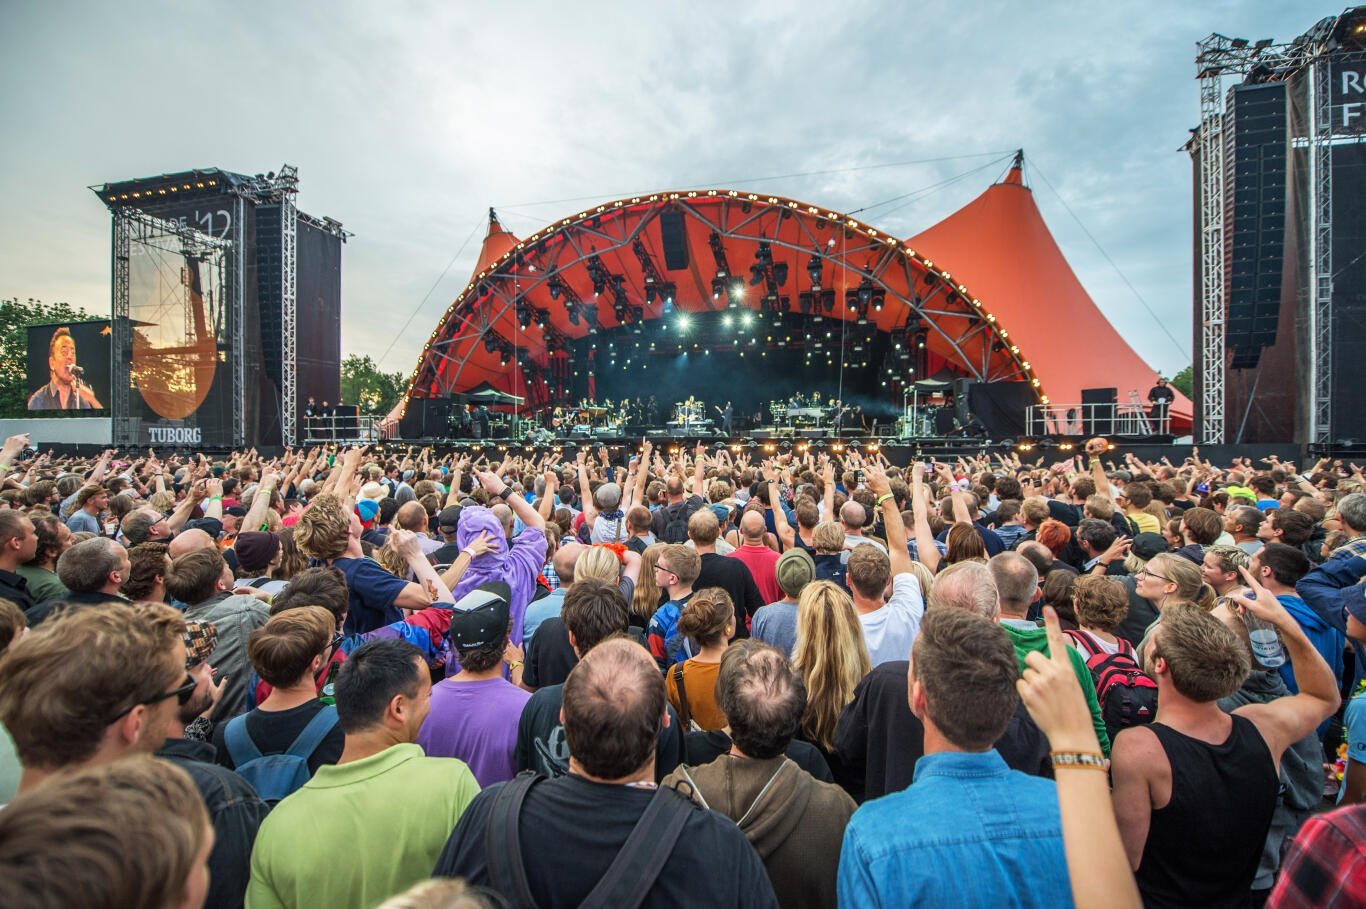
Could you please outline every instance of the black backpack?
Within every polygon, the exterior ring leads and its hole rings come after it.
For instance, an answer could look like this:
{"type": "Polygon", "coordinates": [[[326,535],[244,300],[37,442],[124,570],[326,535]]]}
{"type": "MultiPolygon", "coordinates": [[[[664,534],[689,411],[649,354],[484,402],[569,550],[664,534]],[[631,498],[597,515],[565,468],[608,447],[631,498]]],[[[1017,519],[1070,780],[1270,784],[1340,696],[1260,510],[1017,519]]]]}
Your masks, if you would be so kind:
{"type": "Polygon", "coordinates": [[[666,523],[660,540],[665,543],[680,544],[686,542],[688,538],[688,520],[690,516],[687,501],[667,506],[665,510],[666,523]]]}
{"type": "Polygon", "coordinates": [[[1155,682],[1140,669],[1135,660],[1132,645],[1123,639],[1119,639],[1119,651],[1111,655],[1099,647],[1089,634],[1068,629],[1064,633],[1078,644],[1087,658],[1086,664],[1091,673],[1107,734],[1112,742],[1118,731],[1133,726],[1151,723],[1157,711],[1158,690],[1155,682]]]}

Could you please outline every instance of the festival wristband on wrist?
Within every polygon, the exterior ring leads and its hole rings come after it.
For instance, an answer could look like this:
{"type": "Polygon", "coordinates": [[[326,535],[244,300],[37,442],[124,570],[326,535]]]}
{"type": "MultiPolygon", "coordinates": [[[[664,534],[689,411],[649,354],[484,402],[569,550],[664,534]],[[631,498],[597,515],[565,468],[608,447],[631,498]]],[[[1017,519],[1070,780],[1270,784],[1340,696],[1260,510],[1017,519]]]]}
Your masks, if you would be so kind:
{"type": "Polygon", "coordinates": [[[1061,768],[1072,768],[1091,769],[1103,771],[1108,771],[1106,760],[1102,754],[1090,752],[1053,751],[1050,753],[1052,766],[1056,769],[1061,768]]]}

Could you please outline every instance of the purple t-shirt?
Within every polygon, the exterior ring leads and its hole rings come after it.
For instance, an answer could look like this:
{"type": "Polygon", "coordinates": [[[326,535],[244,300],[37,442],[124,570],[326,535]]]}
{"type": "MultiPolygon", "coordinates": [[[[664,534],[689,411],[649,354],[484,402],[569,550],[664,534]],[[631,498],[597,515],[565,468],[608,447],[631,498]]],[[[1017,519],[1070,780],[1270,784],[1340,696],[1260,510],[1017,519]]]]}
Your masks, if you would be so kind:
{"type": "Polygon", "coordinates": [[[517,774],[514,759],[518,725],[522,711],[531,694],[502,678],[461,683],[448,678],[432,688],[430,711],[420,730],[417,742],[429,757],[456,757],[466,762],[482,788],[511,779],[517,774]]]}

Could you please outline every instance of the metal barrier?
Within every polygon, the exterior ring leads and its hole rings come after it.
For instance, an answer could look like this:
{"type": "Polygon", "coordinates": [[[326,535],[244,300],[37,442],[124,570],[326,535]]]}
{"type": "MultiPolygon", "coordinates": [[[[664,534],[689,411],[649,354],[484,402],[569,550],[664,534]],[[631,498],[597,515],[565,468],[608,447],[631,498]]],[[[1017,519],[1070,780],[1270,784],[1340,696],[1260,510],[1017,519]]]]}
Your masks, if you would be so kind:
{"type": "Polygon", "coordinates": [[[1113,403],[1089,404],[1032,405],[1027,408],[1026,417],[1027,434],[1031,436],[1142,436],[1165,435],[1170,434],[1170,413],[1168,408],[1155,405],[1147,408],[1138,403],[1113,403]]]}
{"type": "Polygon", "coordinates": [[[340,416],[324,416],[302,417],[302,423],[304,444],[335,443],[367,444],[381,441],[380,418],[366,415],[342,415],[340,416]]]}

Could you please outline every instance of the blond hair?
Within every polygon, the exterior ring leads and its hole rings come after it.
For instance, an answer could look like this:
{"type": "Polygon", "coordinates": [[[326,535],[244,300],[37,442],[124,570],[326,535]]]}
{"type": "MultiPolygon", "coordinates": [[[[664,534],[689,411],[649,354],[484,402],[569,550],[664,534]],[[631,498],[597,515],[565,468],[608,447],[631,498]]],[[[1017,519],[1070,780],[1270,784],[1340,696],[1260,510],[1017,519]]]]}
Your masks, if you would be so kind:
{"type": "Polygon", "coordinates": [[[646,548],[642,555],[641,572],[635,586],[630,610],[634,615],[647,620],[652,617],[659,607],[659,602],[662,592],[655,579],[654,569],[660,554],[669,544],[655,543],[646,548]]]}
{"type": "Polygon", "coordinates": [[[295,541],[301,552],[310,557],[327,561],[340,557],[346,552],[350,528],[350,515],[340,497],[332,493],[324,493],[315,498],[297,522],[295,530],[295,541]]]}
{"type": "Polygon", "coordinates": [[[797,632],[792,664],[802,675],[809,695],[802,727],[807,738],[827,750],[832,750],[835,728],[841,711],[853,698],[855,688],[872,667],[861,624],[849,595],[834,583],[822,579],[806,585],[799,600],[797,632]]]}
{"type": "Polygon", "coordinates": [[[604,546],[596,545],[585,548],[576,559],[574,567],[574,581],[591,578],[617,584],[620,578],[621,560],[614,551],[604,546]]]}

